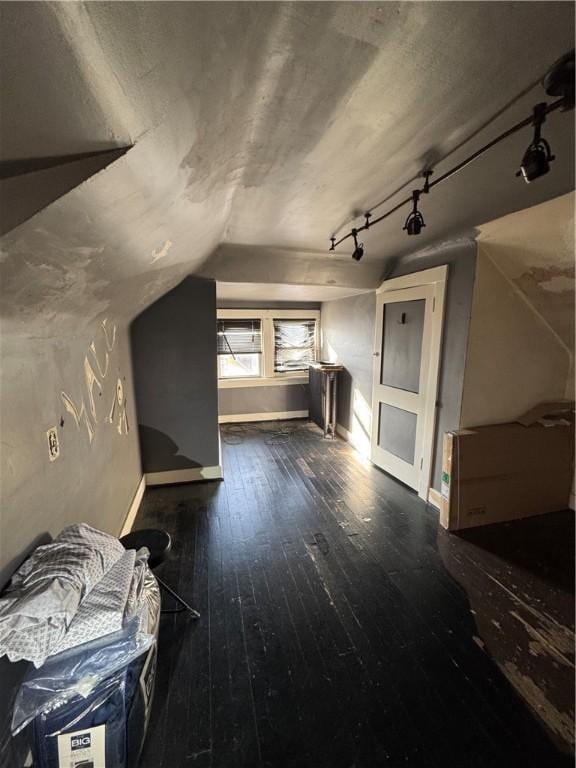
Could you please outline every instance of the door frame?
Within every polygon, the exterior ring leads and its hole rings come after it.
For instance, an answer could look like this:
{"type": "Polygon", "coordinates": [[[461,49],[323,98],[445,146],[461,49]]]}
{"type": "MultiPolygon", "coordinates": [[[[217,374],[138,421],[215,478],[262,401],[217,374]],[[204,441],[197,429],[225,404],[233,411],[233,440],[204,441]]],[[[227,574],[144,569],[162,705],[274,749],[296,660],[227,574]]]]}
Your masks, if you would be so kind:
{"type": "MultiPolygon", "coordinates": [[[[428,365],[425,402],[422,429],[422,440],[421,467],[418,488],[418,496],[427,502],[429,495],[436,422],[437,400],[444,319],[445,292],[448,273],[448,264],[385,280],[375,292],[379,294],[425,286],[433,286],[433,309],[431,322],[428,365]]],[[[373,350],[373,378],[375,369],[380,366],[378,331],[380,326],[376,317],[373,350]]],[[[377,413],[373,413],[372,419],[378,419],[377,413]]],[[[374,392],[373,394],[373,412],[374,410],[374,392]]]]}

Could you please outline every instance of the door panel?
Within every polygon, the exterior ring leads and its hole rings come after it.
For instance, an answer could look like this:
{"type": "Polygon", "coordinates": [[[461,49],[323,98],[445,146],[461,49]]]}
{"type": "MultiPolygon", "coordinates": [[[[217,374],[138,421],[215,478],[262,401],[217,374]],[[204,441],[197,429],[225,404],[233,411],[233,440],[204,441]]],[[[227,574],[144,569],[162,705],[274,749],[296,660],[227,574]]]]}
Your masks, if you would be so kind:
{"type": "Polygon", "coordinates": [[[378,443],[379,447],[410,464],[414,463],[417,420],[417,414],[380,402],[378,443]]]}
{"type": "Polygon", "coordinates": [[[434,305],[434,288],[431,284],[418,287],[386,292],[377,295],[376,332],[376,361],[374,367],[372,450],[372,462],[412,487],[418,489],[422,462],[422,444],[427,396],[432,316],[434,305]]]}
{"type": "Polygon", "coordinates": [[[383,327],[381,384],[417,393],[419,389],[421,350],[424,326],[425,300],[421,299],[416,299],[409,301],[403,301],[383,305],[383,327]]]}

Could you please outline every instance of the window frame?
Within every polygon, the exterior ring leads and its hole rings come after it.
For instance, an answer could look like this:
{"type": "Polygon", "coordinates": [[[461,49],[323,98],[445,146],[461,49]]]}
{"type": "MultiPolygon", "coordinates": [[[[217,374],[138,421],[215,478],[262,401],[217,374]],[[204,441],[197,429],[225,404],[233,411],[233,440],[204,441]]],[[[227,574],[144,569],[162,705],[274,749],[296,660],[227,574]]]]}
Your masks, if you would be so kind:
{"type": "MultiPolygon", "coordinates": [[[[240,319],[257,320],[260,324],[259,334],[260,336],[260,352],[256,353],[244,353],[247,354],[258,354],[258,373],[255,375],[249,375],[233,377],[221,377],[221,354],[217,353],[217,377],[218,381],[240,380],[245,381],[253,381],[262,377],[263,371],[263,346],[264,348],[262,323],[259,317],[252,316],[248,318],[228,318],[217,316],[217,321],[229,319],[233,320],[240,319]]],[[[238,351],[237,355],[244,354],[239,352],[238,351]]]]}
{"type": "MultiPolygon", "coordinates": [[[[222,354],[217,355],[218,360],[217,361],[218,366],[217,375],[219,381],[236,380],[249,381],[253,381],[262,377],[262,353],[235,353],[238,354],[244,354],[255,355],[259,358],[258,365],[259,372],[256,374],[247,374],[244,376],[221,376],[221,369],[223,364],[221,360],[222,354]]],[[[233,353],[229,353],[230,356],[233,353]]]]}
{"type": "Polygon", "coordinates": [[[317,357],[320,351],[320,310],[300,309],[217,309],[217,319],[260,319],[262,336],[261,369],[262,375],[258,377],[226,378],[218,378],[218,388],[225,388],[284,385],[307,383],[309,378],[308,371],[274,372],[274,334],[273,319],[315,320],[315,348],[317,357]]]}

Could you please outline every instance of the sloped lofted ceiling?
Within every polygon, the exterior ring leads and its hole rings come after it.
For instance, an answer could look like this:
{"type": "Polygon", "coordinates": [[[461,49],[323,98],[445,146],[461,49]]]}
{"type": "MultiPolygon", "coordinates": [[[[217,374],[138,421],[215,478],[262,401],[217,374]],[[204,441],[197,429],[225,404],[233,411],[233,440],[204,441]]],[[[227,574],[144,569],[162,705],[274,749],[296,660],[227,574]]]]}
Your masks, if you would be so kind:
{"type": "MultiPolygon", "coordinates": [[[[8,233],[2,240],[2,314],[4,331],[45,334],[73,328],[75,332],[106,311],[128,320],[190,271],[238,282],[262,283],[262,264],[270,263],[270,281],[356,287],[375,286],[391,258],[566,192],[574,188],[573,116],[555,113],[544,126],[557,158],[550,174],[529,187],[513,176],[531,132],[516,136],[422,201],[427,227],[416,243],[402,232],[403,211],[366,234],[366,256],[360,264],[351,261],[349,244],[331,254],[327,252],[328,237],[351,227],[354,215],[403,189],[404,197],[425,164],[448,158],[436,171],[441,172],[527,113],[545,94],[537,83],[551,63],[573,45],[574,6],[565,2],[367,3],[211,3],[207,2],[15,3],[2,3],[2,162],[58,157],[135,145],[127,153],[8,233]]],[[[56,171],[52,169],[25,174],[31,190],[56,171]]]]}
{"type": "Polygon", "coordinates": [[[575,194],[571,193],[526,210],[520,211],[479,227],[478,241],[500,271],[522,295],[526,301],[556,335],[572,357],[574,349],[575,271],[575,194]]]}

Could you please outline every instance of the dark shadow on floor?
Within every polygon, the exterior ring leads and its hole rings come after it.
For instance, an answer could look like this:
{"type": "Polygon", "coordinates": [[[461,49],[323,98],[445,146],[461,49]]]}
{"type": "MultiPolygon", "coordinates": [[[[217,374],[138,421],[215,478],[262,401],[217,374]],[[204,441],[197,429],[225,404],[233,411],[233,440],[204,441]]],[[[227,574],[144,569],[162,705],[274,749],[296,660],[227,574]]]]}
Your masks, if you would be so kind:
{"type": "Polygon", "coordinates": [[[540,578],[574,596],[575,524],[575,515],[573,511],[567,510],[515,521],[485,526],[455,533],[460,538],[471,543],[485,551],[529,572],[538,574],[540,578]]]}

